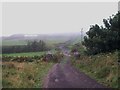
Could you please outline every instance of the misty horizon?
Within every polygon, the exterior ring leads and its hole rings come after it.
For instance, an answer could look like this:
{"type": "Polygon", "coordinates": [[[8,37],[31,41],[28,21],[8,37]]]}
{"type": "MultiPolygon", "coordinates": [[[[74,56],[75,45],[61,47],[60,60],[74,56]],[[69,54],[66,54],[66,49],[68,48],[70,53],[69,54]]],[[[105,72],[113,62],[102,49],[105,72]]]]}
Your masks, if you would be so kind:
{"type": "Polygon", "coordinates": [[[110,2],[106,3],[102,2],[100,3],[94,2],[88,3],[90,2],[84,3],[64,3],[66,2],[57,3],[41,2],[37,3],[23,2],[4,2],[2,7],[3,13],[3,26],[2,35],[0,35],[1,36],[9,36],[15,34],[48,34],[48,35],[52,34],[56,34],[71,33],[80,32],[80,31],[82,27],[84,32],[89,31],[90,25],[98,24],[99,25],[103,25],[103,24],[102,20],[107,18],[113,14],[116,14],[117,12],[118,7],[117,6],[117,2],[110,2]]]}
{"type": "MultiPolygon", "coordinates": [[[[4,35],[0,36],[1,37],[7,37],[15,35],[17,36],[18,35],[31,36],[44,35],[51,35],[49,36],[54,35],[67,35],[74,34],[72,35],[77,34],[81,34],[81,31],[77,32],[68,32],[56,33],[41,33],[33,34],[21,33],[16,33],[8,35],[4,35]]],[[[86,34],[86,32],[84,31],[82,31],[82,34],[86,34]]]]}

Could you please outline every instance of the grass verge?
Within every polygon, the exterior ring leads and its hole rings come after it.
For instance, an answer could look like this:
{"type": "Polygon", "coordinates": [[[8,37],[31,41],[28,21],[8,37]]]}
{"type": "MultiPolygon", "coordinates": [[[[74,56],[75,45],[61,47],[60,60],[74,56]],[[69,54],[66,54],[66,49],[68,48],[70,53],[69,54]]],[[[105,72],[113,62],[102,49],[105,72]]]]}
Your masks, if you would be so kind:
{"type": "Polygon", "coordinates": [[[116,52],[112,53],[104,54],[100,54],[92,56],[80,56],[82,57],[78,60],[73,59],[72,62],[72,63],[76,68],[90,76],[92,78],[96,80],[100,83],[108,87],[114,88],[118,88],[118,85],[120,85],[120,83],[118,83],[118,78],[120,78],[118,75],[118,73],[119,71],[120,73],[120,70],[118,71],[118,62],[117,63],[118,57],[118,53],[116,52]]]}
{"type": "Polygon", "coordinates": [[[47,63],[47,62],[23,62],[21,63],[17,62],[13,62],[9,61],[11,62],[3,62],[2,65],[3,63],[2,74],[2,80],[3,88],[42,88],[42,82],[45,75],[46,77],[46,75],[51,67],[55,64],[52,62],[47,63]]]}

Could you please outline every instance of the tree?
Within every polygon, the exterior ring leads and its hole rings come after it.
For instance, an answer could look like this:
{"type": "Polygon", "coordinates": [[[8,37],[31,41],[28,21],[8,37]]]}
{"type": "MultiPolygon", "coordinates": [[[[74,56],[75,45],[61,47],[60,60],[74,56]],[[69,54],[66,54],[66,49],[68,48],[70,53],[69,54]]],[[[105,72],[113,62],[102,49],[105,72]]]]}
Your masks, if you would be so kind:
{"type": "Polygon", "coordinates": [[[91,26],[88,32],[86,32],[87,36],[84,37],[84,41],[82,43],[85,47],[86,45],[87,53],[90,54],[96,54],[102,52],[108,52],[113,51],[117,49],[119,50],[120,49],[119,45],[120,47],[120,19],[119,21],[120,17],[120,13],[119,12],[115,15],[111,16],[107,19],[103,19],[104,27],[102,26],[100,26],[96,24],[91,26]]]}
{"type": "Polygon", "coordinates": [[[40,40],[40,41],[33,40],[35,41],[28,41],[27,45],[21,45],[17,46],[19,45],[15,46],[2,46],[2,53],[14,53],[27,52],[33,52],[46,51],[47,49],[47,47],[44,41],[40,40]]]}

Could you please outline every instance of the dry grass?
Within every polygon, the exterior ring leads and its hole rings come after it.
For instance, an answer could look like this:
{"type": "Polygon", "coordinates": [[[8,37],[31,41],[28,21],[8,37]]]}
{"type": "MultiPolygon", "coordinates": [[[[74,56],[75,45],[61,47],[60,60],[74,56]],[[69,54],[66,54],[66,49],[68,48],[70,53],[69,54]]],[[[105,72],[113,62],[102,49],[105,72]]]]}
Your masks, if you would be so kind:
{"type": "Polygon", "coordinates": [[[3,78],[3,87],[12,88],[41,88],[42,86],[42,81],[44,77],[47,73],[50,68],[55,63],[49,62],[51,63],[41,62],[38,63],[34,62],[24,62],[20,63],[18,62],[14,62],[10,61],[12,62],[4,62],[3,65],[3,72],[2,70],[3,75],[2,80],[3,78]]]}

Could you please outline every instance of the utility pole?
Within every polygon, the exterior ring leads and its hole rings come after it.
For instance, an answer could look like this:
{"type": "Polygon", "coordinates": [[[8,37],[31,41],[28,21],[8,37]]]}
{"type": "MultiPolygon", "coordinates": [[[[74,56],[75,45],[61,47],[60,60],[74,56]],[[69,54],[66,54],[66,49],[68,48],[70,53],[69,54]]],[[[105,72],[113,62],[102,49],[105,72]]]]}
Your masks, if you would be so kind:
{"type": "Polygon", "coordinates": [[[83,28],[81,28],[81,42],[82,44],[83,34],[83,28]]]}

